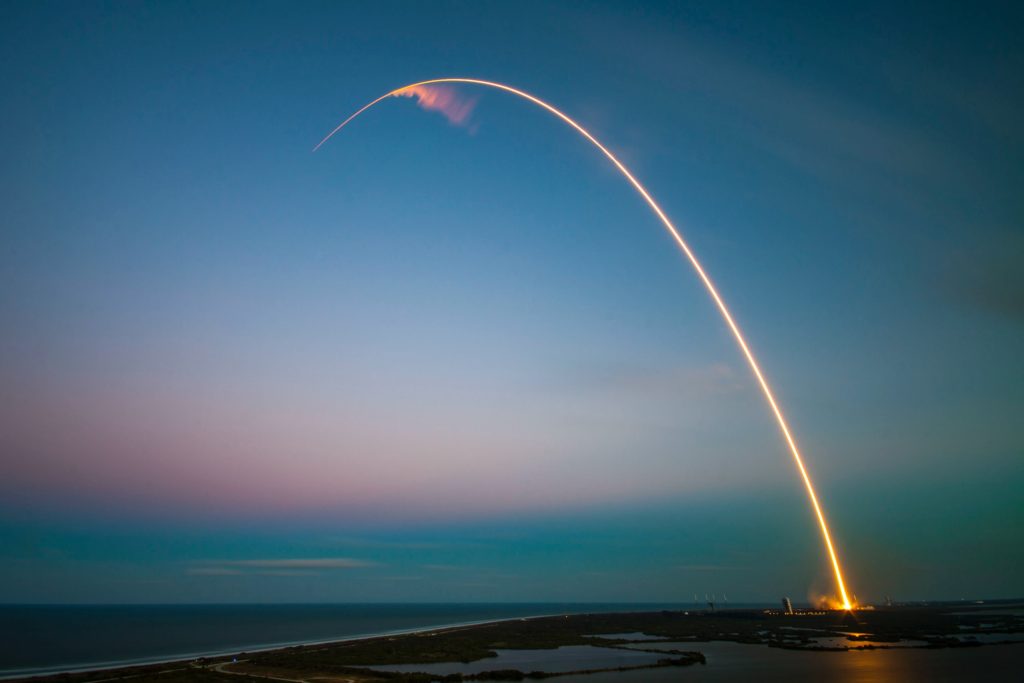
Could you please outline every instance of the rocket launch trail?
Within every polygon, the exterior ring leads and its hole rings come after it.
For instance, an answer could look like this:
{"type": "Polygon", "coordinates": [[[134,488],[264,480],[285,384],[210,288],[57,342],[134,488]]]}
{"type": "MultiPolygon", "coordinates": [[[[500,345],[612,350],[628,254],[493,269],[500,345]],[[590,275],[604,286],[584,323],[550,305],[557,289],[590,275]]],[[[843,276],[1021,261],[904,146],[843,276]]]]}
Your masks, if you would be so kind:
{"type": "Polygon", "coordinates": [[[367,104],[346,119],[320,141],[314,148],[314,152],[359,115],[389,97],[421,93],[431,85],[451,83],[471,84],[501,90],[529,101],[547,111],[567,124],[599,150],[618,170],[640,195],[657,217],[693,267],[730,330],[760,387],[798,470],[817,520],[834,574],[842,608],[846,610],[852,609],[835,546],[831,537],[825,515],[798,447],[780,407],[747,341],[712,281],[691,249],[678,230],[646,189],[617,157],[580,124],[552,105],[528,93],[500,83],[468,78],[438,78],[410,84],[389,92],[367,104]]]}

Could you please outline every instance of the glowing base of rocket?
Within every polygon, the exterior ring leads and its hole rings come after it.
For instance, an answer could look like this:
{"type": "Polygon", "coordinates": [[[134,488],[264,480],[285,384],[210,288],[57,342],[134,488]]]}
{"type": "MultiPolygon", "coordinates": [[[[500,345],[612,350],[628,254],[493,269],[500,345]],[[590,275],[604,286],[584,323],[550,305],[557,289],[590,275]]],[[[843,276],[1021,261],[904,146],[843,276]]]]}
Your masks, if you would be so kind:
{"type": "Polygon", "coordinates": [[[689,246],[677,229],[647,190],[616,156],[581,125],[557,108],[533,95],[501,83],[470,78],[437,78],[410,84],[388,92],[365,105],[343,121],[322,139],[314,148],[314,152],[359,115],[376,104],[390,97],[416,97],[429,108],[439,108],[438,95],[430,90],[430,85],[446,83],[472,84],[500,90],[530,101],[563,121],[596,147],[620,172],[635,189],[658,218],[693,267],[732,333],[763,393],[787,445],[804,485],[818,524],[833,571],[839,595],[836,608],[848,612],[854,610],[854,601],[850,600],[843,578],[838,554],[831,538],[825,516],[795,440],[770,387],[740,329],[717,289],[689,246]]]}

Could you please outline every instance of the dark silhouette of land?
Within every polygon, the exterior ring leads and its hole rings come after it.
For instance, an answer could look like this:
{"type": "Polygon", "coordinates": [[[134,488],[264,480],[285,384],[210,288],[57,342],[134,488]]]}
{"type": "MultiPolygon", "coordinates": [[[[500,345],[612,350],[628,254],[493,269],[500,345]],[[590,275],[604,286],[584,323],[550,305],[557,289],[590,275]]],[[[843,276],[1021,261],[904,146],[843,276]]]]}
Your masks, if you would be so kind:
{"type": "Polygon", "coordinates": [[[408,681],[515,680],[548,678],[562,675],[703,664],[700,644],[715,640],[789,649],[810,650],[878,649],[891,647],[960,648],[1019,643],[1024,639],[1024,621],[1017,603],[914,605],[853,612],[829,611],[800,611],[788,615],[779,610],[668,611],[639,613],[584,614],[521,619],[324,644],[301,646],[197,660],[83,673],[53,675],[31,679],[47,683],[95,683],[129,679],[136,683],[240,683],[271,679],[293,681],[408,681]],[[413,671],[393,672],[374,670],[373,666],[476,662],[497,656],[495,650],[550,650],[571,644],[657,653],[659,658],[633,666],[584,668],[573,671],[522,671],[500,667],[475,673],[434,674],[413,671]],[[643,640],[629,634],[646,634],[643,640]]]}

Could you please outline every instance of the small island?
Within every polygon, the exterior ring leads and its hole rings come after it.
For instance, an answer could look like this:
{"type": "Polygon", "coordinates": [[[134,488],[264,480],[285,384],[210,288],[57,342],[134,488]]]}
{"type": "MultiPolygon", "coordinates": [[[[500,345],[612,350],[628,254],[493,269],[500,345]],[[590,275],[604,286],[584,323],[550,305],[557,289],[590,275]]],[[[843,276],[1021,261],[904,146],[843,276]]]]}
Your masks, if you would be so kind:
{"type": "Polygon", "coordinates": [[[995,614],[988,608],[959,604],[917,605],[849,612],[828,610],[704,610],[564,615],[519,619],[322,644],[297,646],[159,664],[77,673],[68,673],[25,679],[43,683],[96,683],[125,680],[137,683],[177,683],[187,681],[203,683],[235,683],[277,680],[297,682],[332,681],[380,681],[403,682],[497,680],[528,680],[669,667],[701,666],[706,662],[701,646],[716,641],[792,650],[833,651],[898,648],[975,648],[1024,642],[1024,620],[1015,613],[995,614]],[[506,665],[508,663],[547,662],[541,668],[506,665]]]}

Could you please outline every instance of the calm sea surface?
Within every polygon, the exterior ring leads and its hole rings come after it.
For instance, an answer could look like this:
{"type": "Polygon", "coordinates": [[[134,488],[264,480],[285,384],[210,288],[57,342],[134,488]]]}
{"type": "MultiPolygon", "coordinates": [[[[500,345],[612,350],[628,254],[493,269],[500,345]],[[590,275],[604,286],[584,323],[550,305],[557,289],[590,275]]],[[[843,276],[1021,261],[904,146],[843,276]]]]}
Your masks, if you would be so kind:
{"type": "MultiPolygon", "coordinates": [[[[283,644],[338,639],[448,625],[545,614],[671,609],[680,605],[567,604],[534,604],[398,605],[235,605],[184,606],[0,606],[0,677],[240,651],[283,644]]],[[[880,683],[884,681],[1020,681],[1024,644],[936,650],[904,649],[840,652],[802,652],[726,642],[694,643],[648,643],[644,647],[700,650],[707,656],[707,665],[561,677],[560,683],[667,683],[671,681],[761,681],[765,682],[834,681],[842,683],[880,683]]],[[[499,657],[480,662],[388,667],[397,670],[426,670],[436,673],[504,668],[566,670],[597,666],[630,666],[657,659],[659,655],[581,646],[539,651],[500,651],[499,657]]]]}
{"type": "Polygon", "coordinates": [[[456,624],[547,614],[672,609],[678,604],[516,604],[421,604],[311,605],[65,606],[0,606],[0,676],[14,676],[125,663],[139,663],[238,651],[278,645],[339,639],[456,624]]]}

